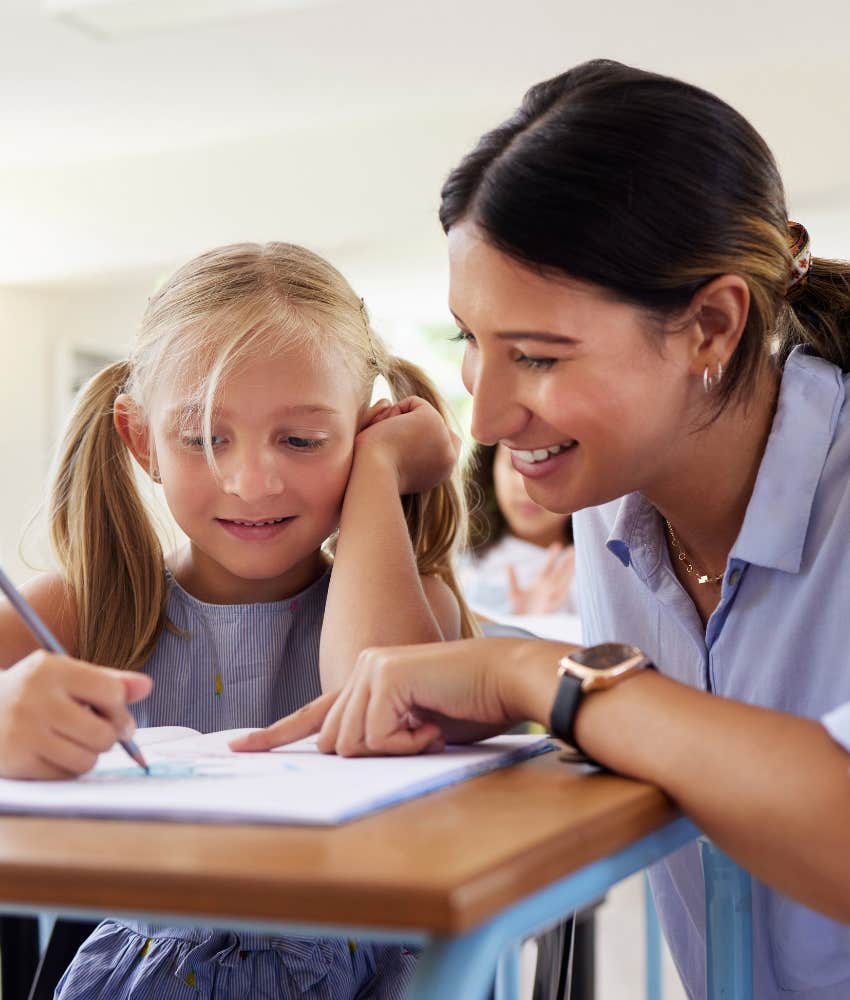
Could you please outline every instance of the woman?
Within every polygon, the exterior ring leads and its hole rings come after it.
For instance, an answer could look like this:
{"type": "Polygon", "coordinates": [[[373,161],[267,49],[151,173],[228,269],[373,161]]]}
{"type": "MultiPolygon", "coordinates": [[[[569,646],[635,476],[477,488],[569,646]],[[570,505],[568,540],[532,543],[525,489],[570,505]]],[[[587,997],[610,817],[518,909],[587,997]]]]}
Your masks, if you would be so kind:
{"type": "MultiPolygon", "coordinates": [[[[751,126],[719,99],[687,84],[607,62],[594,62],[532,88],[515,117],[485,136],[447,180],[440,209],[450,253],[450,304],[465,342],[463,377],[474,397],[473,434],[480,442],[504,442],[533,499],[551,510],[574,514],[581,613],[590,650],[574,655],[608,671],[583,684],[567,645],[541,641],[481,639],[440,646],[367,650],[339,697],[328,696],[248,744],[260,747],[321,727],[320,748],[341,753],[413,752],[472,731],[425,712],[502,727],[523,717],[547,723],[605,766],[663,787],[713,840],[753,874],[754,996],[836,1000],[850,996],[850,909],[850,866],[845,861],[850,822],[850,691],[843,584],[850,572],[850,409],[845,402],[850,352],[850,268],[811,256],[805,230],[788,222],[782,185],[771,153],[751,126]],[[592,649],[611,638],[640,648],[592,649]]],[[[704,992],[701,880],[696,850],[690,846],[655,868],[652,879],[663,924],[685,986],[694,998],[704,992]]]]}

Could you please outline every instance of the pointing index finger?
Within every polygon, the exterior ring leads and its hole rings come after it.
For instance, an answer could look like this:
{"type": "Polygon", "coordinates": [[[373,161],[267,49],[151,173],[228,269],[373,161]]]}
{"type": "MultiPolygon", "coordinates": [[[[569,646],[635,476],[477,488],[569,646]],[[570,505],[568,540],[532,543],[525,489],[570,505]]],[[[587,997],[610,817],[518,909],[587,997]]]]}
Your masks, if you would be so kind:
{"type": "Polygon", "coordinates": [[[231,740],[228,745],[231,750],[242,752],[267,751],[279,746],[285,745],[316,733],[320,730],[326,716],[337,699],[339,692],[333,691],[325,694],[304,706],[300,709],[269,726],[244,735],[231,740]]]}

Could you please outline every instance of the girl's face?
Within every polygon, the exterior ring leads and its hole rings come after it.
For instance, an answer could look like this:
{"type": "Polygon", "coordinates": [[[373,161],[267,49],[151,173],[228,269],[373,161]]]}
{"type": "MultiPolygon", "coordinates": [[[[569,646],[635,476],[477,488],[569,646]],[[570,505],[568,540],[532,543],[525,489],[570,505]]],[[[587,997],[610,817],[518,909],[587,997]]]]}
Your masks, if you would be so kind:
{"type": "Polygon", "coordinates": [[[449,230],[450,304],[466,346],[461,370],[465,386],[473,396],[472,434],[484,444],[502,442],[511,453],[512,466],[522,474],[529,496],[548,510],[566,513],[606,502],[638,489],[648,495],[663,485],[675,488],[678,463],[688,447],[687,437],[693,422],[693,379],[689,376],[690,348],[688,336],[666,336],[662,344],[647,334],[644,315],[635,307],[607,299],[594,285],[554,280],[529,270],[484,241],[475,225],[465,221],[449,230]]]}
{"type": "Polygon", "coordinates": [[[316,578],[323,568],[320,545],[338,526],[341,504],[349,476],[361,407],[345,367],[319,363],[302,348],[245,362],[220,384],[212,425],[212,443],[219,474],[208,463],[204,450],[201,416],[178,397],[155,399],[151,419],[156,459],[169,509],[192,544],[183,575],[197,596],[216,602],[274,600],[301,590],[316,578]]]}
{"type": "Polygon", "coordinates": [[[496,501],[510,531],[515,536],[538,546],[547,546],[554,542],[563,542],[568,515],[554,513],[542,507],[528,496],[523,477],[514,468],[511,461],[511,451],[501,443],[496,450],[493,462],[493,479],[496,501]]]}

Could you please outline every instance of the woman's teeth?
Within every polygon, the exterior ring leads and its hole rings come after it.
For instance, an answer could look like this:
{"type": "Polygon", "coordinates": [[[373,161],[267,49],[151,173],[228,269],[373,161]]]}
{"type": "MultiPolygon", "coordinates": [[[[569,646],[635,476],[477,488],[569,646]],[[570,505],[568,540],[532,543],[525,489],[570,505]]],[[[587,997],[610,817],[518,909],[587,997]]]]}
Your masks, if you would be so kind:
{"type": "Polygon", "coordinates": [[[542,448],[530,450],[513,450],[512,454],[522,461],[529,463],[534,463],[543,461],[569,448],[576,443],[573,439],[563,443],[542,448]]]}

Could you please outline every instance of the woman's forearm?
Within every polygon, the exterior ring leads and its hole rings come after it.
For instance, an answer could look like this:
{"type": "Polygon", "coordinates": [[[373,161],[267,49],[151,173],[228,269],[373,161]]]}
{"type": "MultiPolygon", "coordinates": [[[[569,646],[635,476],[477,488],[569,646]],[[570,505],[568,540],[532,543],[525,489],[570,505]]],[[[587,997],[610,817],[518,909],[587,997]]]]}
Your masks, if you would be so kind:
{"type": "Polygon", "coordinates": [[[836,919],[850,921],[850,866],[847,862],[847,845],[850,835],[850,757],[817,722],[721,698],[688,687],[649,670],[605,692],[591,694],[582,701],[576,720],[576,739],[587,753],[615,771],[656,784],[668,793],[701,829],[751,873],[786,894],[836,919]]]}

